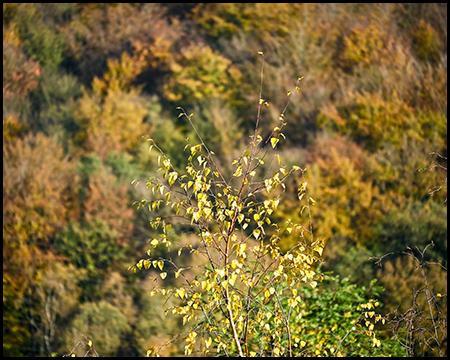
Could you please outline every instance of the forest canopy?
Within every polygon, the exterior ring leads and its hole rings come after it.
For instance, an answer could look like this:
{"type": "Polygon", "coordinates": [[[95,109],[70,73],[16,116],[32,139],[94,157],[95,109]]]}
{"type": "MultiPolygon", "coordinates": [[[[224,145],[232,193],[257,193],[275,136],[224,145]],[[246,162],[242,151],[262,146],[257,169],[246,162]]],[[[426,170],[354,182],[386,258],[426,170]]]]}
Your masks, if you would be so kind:
{"type": "MultiPolygon", "coordinates": [[[[414,258],[442,265],[426,267],[427,288],[435,294],[433,301],[442,318],[447,318],[447,4],[430,3],[378,4],[173,3],[161,4],[116,3],[112,4],[79,3],[43,4],[3,3],[3,356],[44,356],[69,354],[80,341],[92,341],[99,356],[141,356],[188,328],[177,316],[164,316],[161,296],[149,296],[158,268],[134,273],[127,270],[145,254],[157,231],[151,225],[156,216],[169,217],[166,209],[136,209],[135,203],[150,196],[144,180],[157,175],[158,161],[149,148],[148,136],[159,145],[175,166],[182,169],[197,135],[209,146],[227,177],[234,175],[228,165],[238,158],[254,131],[258,108],[263,103],[259,127],[264,142],[270,138],[282,112],[287,128],[272,146],[290,167],[296,164],[306,169],[303,180],[295,176],[286,182],[284,200],[277,209],[276,222],[302,222],[297,194],[305,179],[316,204],[310,208],[315,235],[324,241],[322,272],[330,275],[315,289],[304,289],[306,311],[296,325],[299,334],[316,347],[325,335],[319,332],[313,337],[306,327],[352,323],[348,308],[375,296],[383,303],[382,315],[393,320],[405,313],[414,289],[422,288],[423,279],[408,249],[428,249],[422,258],[414,251],[414,258]],[[193,116],[194,129],[176,107],[181,107],[193,116]],[[261,52],[264,56],[264,82],[260,92],[261,52]],[[286,100],[294,90],[295,96],[284,114],[286,100]],[[132,179],[143,179],[142,186],[132,186],[132,179]],[[390,253],[381,263],[373,260],[390,253]]],[[[415,343],[402,353],[389,328],[393,323],[378,326],[381,342],[387,344],[378,355],[438,355],[437,347],[415,343]]],[[[195,241],[193,228],[183,228],[172,235],[182,245],[195,241]]],[[[182,339],[170,343],[160,354],[178,356],[185,354],[182,339]]],[[[297,237],[287,232],[278,243],[283,252],[296,245],[297,237]]],[[[447,356],[446,326],[439,329],[439,354],[447,356]]],[[[364,346],[352,345],[350,356],[371,355],[364,346]]],[[[188,256],[184,267],[195,266],[195,256],[188,256]]],[[[83,356],[87,349],[79,347],[73,352],[83,356]]],[[[161,248],[158,256],[169,256],[161,248]]],[[[427,305],[418,303],[418,311],[427,305]]]]}

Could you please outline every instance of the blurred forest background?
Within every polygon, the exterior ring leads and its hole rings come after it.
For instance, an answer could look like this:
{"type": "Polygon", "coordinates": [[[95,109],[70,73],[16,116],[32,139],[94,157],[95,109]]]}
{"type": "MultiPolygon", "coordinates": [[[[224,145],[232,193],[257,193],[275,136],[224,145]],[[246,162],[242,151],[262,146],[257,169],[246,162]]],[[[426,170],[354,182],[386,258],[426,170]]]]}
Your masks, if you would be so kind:
{"type": "MultiPolygon", "coordinates": [[[[264,51],[266,61],[263,96],[271,105],[262,115],[261,131],[270,133],[298,77],[302,76],[301,89],[287,111],[287,139],[278,145],[286,163],[305,167],[310,194],[317,202],[312,212],[316,236],[326,239],[324,268],[365,287],[376,277],[385,290],[381,295],[385,312],[393,311],[421,280],[410,257],[393,255],[379,268],[368,258],[434,242],[435,246],[426,254],[447,265],[447,234],[446,173],[429,167],[436,163],[447,166],[433,151],[447,157],[447,4],[91,4],[3,4],[3,356],[35,356],[68,353],[84,334],[93,338],[99,355],[143,356],[149,346],[159,345],[182,328],[176,317],[164,317],[159,297],[150,297],[149,271],[134,274],[126,270],[143,256],[154,231],[149,225],[150,213],[131,204],[149,196],[146,186],[133,187],[130,180],[148,178],[157,166],[143,135],[152,136],[179,168],[189,154],[183,152],[186,138],[196,137],[184,118],[177,118],[177,105],[194,114],[193,121],[224,167],[236,157],[254,127],[259,96],[260,58],[257,52],[264,51]],[[429,188],[444,186],[431,196],[429,188]]],[[[287,190],[279,214],[281,220],[298,216],[295,180],[287,190]]],[[[447,294],[447,273],[434,267],[427,275],[430,287],[447,294]]],[[[166,354],[183,354],[182,345],[173,344],[166,354]]],[[[286,248],[296,239],[285,238],[286,248]]]]}

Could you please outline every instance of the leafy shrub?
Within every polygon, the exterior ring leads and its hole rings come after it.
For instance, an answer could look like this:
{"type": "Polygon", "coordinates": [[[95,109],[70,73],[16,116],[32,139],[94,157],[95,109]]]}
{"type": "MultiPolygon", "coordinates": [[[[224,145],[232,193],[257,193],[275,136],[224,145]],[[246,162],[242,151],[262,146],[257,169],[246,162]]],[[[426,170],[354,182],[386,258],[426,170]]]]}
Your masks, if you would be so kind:
{"type": "MultiPolygon", "coordinates": [[[[121,342],[121,335],[130,329],[127,323],[127,319],[118,308],[105,301],[101,301],[97,303],[85,303],[80,306],[79,313],[74,316],[71,323],[71,330],[65,337],[68,348],[73,348],[73,339],[78,339],[82,334],[95,339],[95,347],[98,352],[103,355],[109,355],[113,354],[119,349],[121,342]]],[[[78,349],[78,355],[83,356],[85,351],[78,349]]]]}
{"type": "MultiPolygon", "coordinates": [[[[308,188],[303,176],[305,171],[297,166],[287,169],[276,152],[278,144],[284,136],[281,131],[286,124],[284,116],[291,97],[279,118],[279,122],[265,142],[257,132],[263,105],[270,106],[265,100],[260,98],[254,136],[242,153],[232,164],[233,168],[229,175],[220,169],[213,154],[193,124],[192,117],[181,108],[180,116],[185,116],[197,135],[200,143],[186,146],[190,151],[185,172],[174,167],[171,161],[152,139],[150,145],[159,151],[158,160],[160,177],[150,177],[146,185],[154,195],[152,200],[142,199],[137,206],[147,206],[152,212],[165,205],[171,207],[180,221],[168,223],[166,218],[157,217],[150,222],[155,229],[161,229],[162,233],[149,241],[151,247],[147,251],[149,258],[140,260],[132,269],[160,269],[155,281],[164,280],[171,274],[184,280],[181,285],[170,288],[155,286],[150,295],[180,298],[181,303],[166,308],[166,312],[183,316],[183,325],[193,322],[185,338],[185,354],[191,355],[197,347],[205,354],[213,351],[218,354],[246,356],[265,356],[293,355],[304,352],[300,348],[306,346],[308,337],[300,334],[304,327],[296,322],[302,318],[302,311],[309,305],[301,298],[302,290],[308,287],[315,289],[323,276],[317,268],[323,252],[323,241],[313,236],[310,205],[315,201],[308,195],[308,188]],[[285,180],[300,169],[302,182],[297,191],[297,196],[309,218],[305,226],[290,219],[279,225],[272,216],[281,201],[276,189],[285,188],[285,180]],[[200,240],[186,245],[177,243],[179,257],[184,252],[204,256],[203,260],[192,266],[185,267],[172,259],[174,239],[171,232],[173,228],[190,224],[200,240]],[[279,244],[285,234],[295,234],[297,241],[290,249],[282,251],[279,244]],[[274,152],[267,169],[260,169],[271,148],[274,152]],[[161,252],[160,247],[166,248],[167,255],[158,256],[161,252]],[[270,167],[275,164],[280,167],[274,172],[270,167]],[[272,197],[263,196],[272,193],[272,197]]],[[[373,336],[371,347],[379,347],[382,343],[374,336],[372,318],[375,323],[382,318],[373,311],[358,316],[353,313],[362,308],[370,310],[378,305],[373,299],[357,308],[353,298],[347,308],[351,327],[360,319],[366,329],[363,336],[373,336]]],[[[321,339],[309,346],[315,346],[314,354],[342,354],[341,345],[354,328],[350,328],[340,342],[322,349],[321,339]]],[[[149,348],[147,355],[157,355],[166,344],[149,348]]]]}
{"type": "MultiPolygon", "coordinates": [[[[304,300],[299,313],[292,311],[293,329],[297,336],[297,356],[329,356],[335,354],[339,356],[403,356],[403,347],[389,336],[386,330],[374,330],[371,334],[371,340],[368,339],[366,321],[378,326],[386,320],[378,314],[382,306],[378,299],[383,288],[374,285],[376,280],[372,281],[368,289],[364,286],[358,286],[350,282],[348,278],[341,279],[331,274],[325,274],[324,279],[314,290],[308,287],[300,287],[299,292],[304,300]],[[380,342],[381,346],[377,347],[372,344],[380,342]],[[360,311],[355,311],[355,306],[360,311]]],[[[285,311],[289,311],[288,306],[285,311]]]]}
{"type": "Polygon", "coordinates": [[[421,19],[414,34],[414,42],[415,48],[417,52],[418,57],[422,60],[429,60],[435,62],[439,59],[441,52],[442,45],[441,40],[438,34],[434,28],[428,23],[423,19],[421,19]]]}
{"type": "MultiPolygon", "coordinates": [[[[147,113],[145,101],[140,95],[139,89],[129,86],[130,79],[127,72],[117,71],[117,62],[109,62],[110,72],[106,73],[103,79],[95,78],[92,84],[92,90],[83,89],[83,95],[78,101],[75,115],[80,123],[80,130],[77,134],[76,143],[82,146],[84,151],[97,153],[102,159],[106,159],[110,151],[116,150],[127,151],[133,149],[140,134],[144,134],[147,128],[143,121],[147,113]]],[[[128,59],[126,55],[122,60],[123,64],[120,68],[124,68],[128,59]]]]}
{"type": "Polygon", "coordinates": [[[117,243],[117,235],[116,231],[100,220],[94,220],[83,224],[72,222],[57,235],[57,240],[55,247],[70,260],[74,264],[80,268],[84,268],[89,272],[90,276],[96,276],[103,270],[109,267],[111,263],[117,263],[124,260],[125,252],[125,248],[117,243]]]}
{"type": "Polygon", "coordinates": [[[234,93],[239,86],[241,76],[239,70],[232,65],[231,61],[211,49],[208,45],[202,44],[193,44],[186,48],[182,49],[180,55],[176,56],[169,64],[170,72],[164,83],[162,93],[170,101],[193,103],[204,98],[211,98],[228,99],[232,98],[234,93]]]}

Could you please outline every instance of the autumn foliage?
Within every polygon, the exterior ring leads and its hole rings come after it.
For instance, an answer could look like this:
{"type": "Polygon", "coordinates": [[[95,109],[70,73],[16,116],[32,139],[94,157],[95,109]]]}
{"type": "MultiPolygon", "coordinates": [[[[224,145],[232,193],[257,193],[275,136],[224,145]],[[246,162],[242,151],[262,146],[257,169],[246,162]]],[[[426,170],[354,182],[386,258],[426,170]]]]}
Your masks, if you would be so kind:
{"type": "Polygon", "coordinates": [[[447,232],[447,4],[232,4],[188,3],[184,4],[90,3],[37,4],[8,3],[3,5],[3,356],[97,355],[122,356],[199,354],[325,356],[446,356],[447,232]],[[128,271],[136,264],[143,271],[128,271]]]}

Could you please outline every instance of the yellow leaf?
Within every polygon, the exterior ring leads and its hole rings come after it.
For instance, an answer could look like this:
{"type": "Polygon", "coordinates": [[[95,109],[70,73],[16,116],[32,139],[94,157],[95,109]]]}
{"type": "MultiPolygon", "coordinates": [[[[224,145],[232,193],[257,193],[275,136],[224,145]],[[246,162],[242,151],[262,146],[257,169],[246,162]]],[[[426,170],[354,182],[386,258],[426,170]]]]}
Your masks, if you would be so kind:
{"type": "Polygon", "coordinates": [[[178,293],[180,297],[180,298],[184,298],[186,294],[185,290],[183,289],[178,289],[178,293]]]}
{"type": "Polygon", "coordinates": [[[168,273],[164,272],[160,274],[160,277],[163,279],[165,279],[167,275],[167,274],[168,273]]]}
{"type": "Polygon", "coordinates": [[[176,180],[178,178],[178,174],[175,172],[171,172],[168,177],[168,179],[169,185],[173,185],[173,184],[176,180]]]}
{"type": "Polygon", "coordinates": [[[315,251],[319,253],[320,257],[321,256],[323,252],[323,248],[319,246],[316,246],[314,249],[315,251]]]}
{"type": "Polygon", "coordinates": [[[232,274],[230,279],[229,282],[231,285],[232,286],[234,286],[235,282],[237,278],[237,274],[232,274]]]}
{"type": "Polygon", "coordinates": [[[165,261],[160,260],[162,261],[158,261],[157,264],[161,271],[162,269],[163,271],[164,262],[165,261]]]}
{"type": "Polygon", "coordinates": [[[201,217],[201,213],[199,212],[194,212],[193,215],[193,219],[194,221],[198,221],[200,218],[201,217]]]}
{"type": "Polygon", "coordinates": [[[213,211],[209,208],[204,208],[203,210],[207,218],[212,212],[213,211]]]}
{"type": "Polygon", "coordinates": [[[244,253],[248,245],[245,243],[241,244],[240,243],[239,250],[239,251],[241,254],[244,253]]]}
{"type": "Polygon", "coordinates": [[[235,172],[233,176],[238,177],[242,175],[242,167],[238,167],[235,172]]]}
{"type": "Polygon", "coordinates": [[[92,342],[93,341],[89,340],[88,345],[90,347],[92,347],[92,342]]]}
{"type": "Polygon", "coordinates": [[[271,144],[274,149],[279,140],[278,138],[271,138],[271,144]]]}

